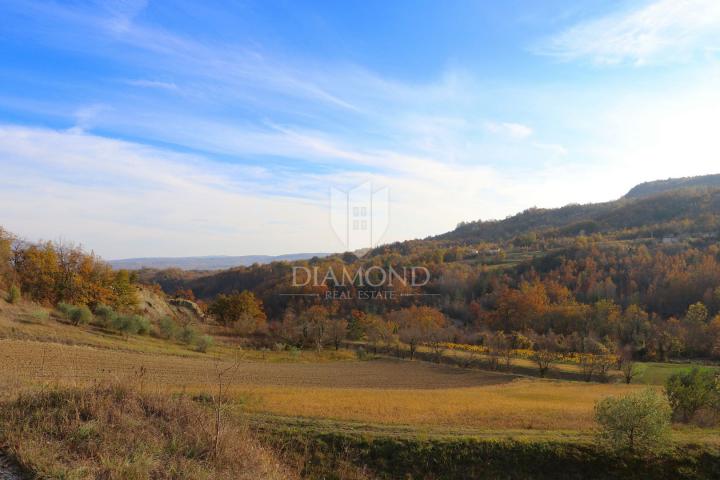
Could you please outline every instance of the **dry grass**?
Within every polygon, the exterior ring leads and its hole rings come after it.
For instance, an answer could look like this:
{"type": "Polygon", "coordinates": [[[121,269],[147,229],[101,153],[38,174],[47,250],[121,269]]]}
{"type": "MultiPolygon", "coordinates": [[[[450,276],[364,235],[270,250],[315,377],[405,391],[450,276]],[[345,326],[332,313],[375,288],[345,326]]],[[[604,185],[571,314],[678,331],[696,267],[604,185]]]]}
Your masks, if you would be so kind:
{"type": "MultiPolygon", "coordinates": [[[[0,385],[12,389],[21,389],[40,384],[82,385],[99,380],[125,381],[134,379],[141,367],[145,369],[145,381],[150,386],[182,388],[195,385],[212,384],[216,366],[230,365],[231,359],[222,360],[205,357],[183,357],[102,349],[91,347],[17,340],[0,340],[0,385]]],[[[365,362],[353,361],[309,363],[305,362],[268,363],[241,358],[241,363],[230,382],[237,385],[312,386],[340,388],[404,388],[435,389],[495,384],[510,381],[513,377],[498,373],[463,370],[445,366],[437,366],[419,362],[384,360],[365,362]]],[[[307,353],[309,359],[315,353],[307,353]]]]}
{"type": "MultiPolygon", "coordinates": [[[[467,370],[418,362],[377,360],[368,362],[274,363],[243,361],[228,381],[230,393],[250,411],[286,415],[395,424],[409,424],[470,427],[481,429],[522,429],[585,430],[592,427],[592,410],[595,401],[604,396],[618,394],[637,387],[612,384],[608,385],[524,379],[498,373],[467,370]]],[[[9,390],[25,390],[37,385],[85,385],[99,380],[132,382],[152,391],[202,393],[212,389],[216,368],[229,364],[226,360],[219,364],[214,359],[115,351],[86,347],[0,339],[0,386],[6,385],[9,390]],[[142,366],[146,372],[141,378],[137,374],[142,366]]]]}
{"type": "Polygon", "coordinates": [[[216,448],[212,413],[185,399],[139,394],[125,387],[95,387],[87,390],[75,389],[58,389],[22,395],[14,401],[0,405],[0,442],[10,446],[10,453],[38,478],[87,479],[259,479],[285,479],[294,476],[280,464],[271,451],[259,445],[243,427],[226,422],[221,431],[216,448]]]}
{"type": "Polygon", "coordinates": [[[231,391],[243,403],[248,411],[273,413],[278,415],[323,418],[346,421],[437,427],[485,430],[573,430],[588,431],[594,427],[593,410],[595,401],[606,396],[621,394],[638,386],[589,384],[523,379],[509,383],[478,387],[431,390],[399,389],[375,390],[369,389],[295,388],[259,387],[248,389],[237,388],[231,391]]]}

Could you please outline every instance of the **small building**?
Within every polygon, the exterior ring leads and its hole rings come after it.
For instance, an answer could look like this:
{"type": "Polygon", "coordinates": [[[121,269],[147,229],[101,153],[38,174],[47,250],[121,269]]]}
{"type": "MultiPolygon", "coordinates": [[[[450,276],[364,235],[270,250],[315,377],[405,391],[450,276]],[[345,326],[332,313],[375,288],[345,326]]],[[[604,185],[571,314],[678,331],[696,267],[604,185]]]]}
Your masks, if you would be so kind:
{"type": "Polygon", "coordinates": [[[673,245],[679,243],[679,239],[677,237],[673,236],[667,236],[663,237],[662,242],[665,245],[673,245]]]}

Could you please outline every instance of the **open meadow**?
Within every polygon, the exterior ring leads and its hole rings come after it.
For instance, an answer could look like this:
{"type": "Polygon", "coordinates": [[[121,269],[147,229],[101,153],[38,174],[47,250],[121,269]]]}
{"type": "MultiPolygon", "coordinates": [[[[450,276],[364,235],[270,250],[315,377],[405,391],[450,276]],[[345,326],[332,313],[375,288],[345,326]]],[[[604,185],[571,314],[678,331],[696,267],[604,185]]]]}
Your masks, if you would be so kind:
{"type": "Polygon", "coordinates": [[[0,383],[8,391],[31,388],[40,385],[80,385],[112,381],[127,382],[162,392],[212,393],[218,381],[216,372],[231,368],[223,379],[232,398],[250,412],[392,424],[470,427],[480,429],[581,430],[591,428],[593,403],[604,396],[622,393],[639,387],[614,384],[590,384],[525,378],[493,372],[483,372],[421,362],[383,359],[363,361],[347,360],[314,363],[297,361],[275,362],[256,360],[237,360],[109,350],[95,347],[6,339],[0,341],[0,383]]]}
{"type": "MultiPolygon", "coordinates": [[[[49,401],[56,395],[68,395],[66,408],[74,409],[72,388],[98,399],[116,387],[148,396],[151,402],[160,401],[164,408],[201,408],[194,415],[212,414],[218,391],[222,387],[225,422],[245,438],[248,426],[275,451],[286,452],[285,462],[309,478],[325,478],[326,473],[360,464],[374,465],[376,471],[413,471],[419,468],[414,458],[423,458],[425,448],[441,449],[444,461],[435,465],[439,478],[465,478],[464,468],[475,468],[480,457],[504,472],[514,455],[520,455],[528,465],[555,456],[577,455],[577,461],[566,464],[569,471],[582,467],[588,454],[594,459],[594,407],[597,400],[647,388],[641,383],[657,383],[650,387],[657,390],[669,373],[689,366],[676,364],[642,364],[638,382],[627,386],[614,374],[609,384],[567,380],[578,373],[575,364],[557,364],[551,379],[536,378],[530,360],[514,357],[511,371],[489,371],[421,360],[398,359],[388,355],[358,355],[353,350],[283,350],[242,348],[207,325],[198,325],[217,339],[210,350],[203,353],[182,343],[149,335],[123,335],[92,325],[71,326],[53,311],[28,303],[0,305],[0,400],[13,402],[24,394],[49,401]],[[361,461],[344,458],[342,451],[366,456],[361,461]],[[406,463],[393,460],[400,453],[409,455],[406,463]],[[193,404],[179,407],[171,399],[193,404]],[[557,449],[548,457],[545,448],[557,449]]],[[[32,459],[32,471],[50,471],[57,465],[67,463],[70,472],[77,467],[63,456],[63,444],[57,444],[57,453],[45,452],[41,439],[24,444],[32,451],[18,451],[17,456],[32,459]]],[[[682,449],[696,445],[719,449],[720,437],[715,429],[675,428],[673,438],[682,449]]],[[[276,469],[272,459],[257,464],[254,468],[276,469]]],[[[341,478],[368,478],[348,471],[341,478]]],[[[87,427],[82,425],[68,434],[74,436],[87,427]]],[[[204,445],[213,432],[204,432],[204,445]]],[[[153,419],[132,418],[130,423],[153,419]]],[[[38,421],[50,421],[42,413],[38,421]]]]}
{"type": "Polygon", "coordinates": [[[210,353],[199,353],[174,343],[150,337],[133,336],[128,339],[90,327],[74,327],[58,322],[46,310],[35,307],[31,310],[13,307],[5,309],[0,322],[0,385],[4,394],[53,385],[84,385],[106,382],[127,383],[162,393],[212,394],[221,381],[238,411],[252,414],[415,427],[419,428],[486,432],[491,431],[589,431],[593,426],[593,405],[601,398],[638,389],[638,385],[607,384],[546,380],[524,376],[415,361],[382,358],[360,361],[350,351],[296,352],[253,351],[220,344],[210,353]]]}
{"type": "MultiPolygon", "coordinates": [[[[0,386],[4,395],[51,386],[81,386],[110,382],[131,384],[150,391],[199,396],[212,394],[222,384],[237,411],[258,416],[366,423],[429,430],[472,432],[558,432],[589,432],[593,427],[593,405],[601,398],[637,390],[644,383],[660,385],[670,373],[689,366],[657,363],[641,364],[637,384],[599,383],[536,378],[531,376],[384,357],[358,360],[354,352],[346,350],[300,351],[283,351],[243,349],[220,340],[209,353],[201,353],[178,343],[148,336],[123,336],[91,326],[75,327],[59,321],[50,310],[28,304],[17,306],[4,304],[0,316],[0,386]]],[[[533,372],[532,361],[515,357],[512,361],[515,370],[533,372]]],[[[576,365],[560,364],[554,366],[558,374],[577,371],[576,365]]]]}

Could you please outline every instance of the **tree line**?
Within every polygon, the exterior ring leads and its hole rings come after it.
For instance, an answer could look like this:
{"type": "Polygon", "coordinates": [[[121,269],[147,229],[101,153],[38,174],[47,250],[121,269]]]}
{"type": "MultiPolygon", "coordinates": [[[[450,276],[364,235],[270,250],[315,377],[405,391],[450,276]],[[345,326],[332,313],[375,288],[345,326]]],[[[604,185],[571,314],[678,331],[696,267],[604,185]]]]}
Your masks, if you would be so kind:
{"type": "Polygon", "coordinates": [[[63,303],[88,306],[94,308],[99,305],[108,305],[120,310],[132,307],[137,303],[134,275],[125,270],[114,270],[93,253],[84,251],[81,246],[62,242],[44,242],[32,243],[16,237],[0,227],[0,287],[9,292],[9,298],[21,296],[38,303],[48,305],[63,303]]]}

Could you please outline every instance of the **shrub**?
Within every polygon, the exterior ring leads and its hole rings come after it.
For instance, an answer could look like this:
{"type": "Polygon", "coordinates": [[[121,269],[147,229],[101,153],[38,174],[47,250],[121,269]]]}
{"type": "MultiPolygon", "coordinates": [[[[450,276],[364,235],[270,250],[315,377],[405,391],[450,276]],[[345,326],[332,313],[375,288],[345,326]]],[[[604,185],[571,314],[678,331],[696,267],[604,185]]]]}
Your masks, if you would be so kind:
{"type": "Polygon", "coordinates": [[[684,422],[689,422],[698,410],[715,404],[720,396],[720,390],[714,374],[710,371],[705,369],[694,368],[687,372],[682,372],[674,374],[667,379],[665,390],[674,414],[684,422]]]}
{"type": "Polygon", "coordinates": [[[73,309],[75,308],[74,306],[66,303],[61,302],[56,305],[57,310],[61,313],[64,318],[69,318],[73,309]]]}
{"type": "Polygon", "coordinates": [[[111,327],[115,318],[117,317],[117,313],[110,307],[103,304],[99,304],[95,309],[95,316],[97,323],[103,327],[111,327]]]}
{"type": "Polygon", "coordinates": [[[635,453],[640,452],[656,452],[665,449],[669,440],[671,409],[666,398],[652,389],[647,389],[640,392],[628,394],[620,397],[609,397],[599,401],[595,406],[595,417],[600,427],[598,431],[599,438],[615,450],[635,453]]]}
{"type": "Polygon", "coordinates": [[[208,335],[203,335],[198,337],[195,343],[195,347],[196,351],[203,353],[207,352],[211,348],[213,344],[213,338],[208,335]]]}
{"type": "Polygon", "coordinates": [[[147,334],[150,330],[150,322],[145,318],[138,315],[122,315],[114,318],[112,325],[113,328],[123,333],[127,338],[132,334],[147,334]]]}
{"type": "Polygon", "coordinates": [[[85,304],[77,307],[73,307],[69,314],[69,318],[73,325],[87,324],[93,320],[93,315],[89,308],[85,304]]]}
{"type": "Polygon", "coordinates": [[[62,316],[68,320],[74,325],[86,324],[93,320],[93,315],[89,308],[85,305],[77,306],[60,302],[57,306],[58,311],[62,314],[62,316]]]}
{"type": "Polygon", "coordinates": [[[21,292],[18,286],[14,285],[12,285],[7,295],[6,299],[8,303],[13,304],[17,303],[21,298],[21,292]]]}
{"type": "Polygon", "coordinates": [[[133,321],[137,322],[137,333],[141,335],[146,335],[150,333],[151,327],[150,321],[146,318],[142,316],[134,316],[135,320],[133,321]]]}
{"type": "Polygon", "coordinates": [[[158,327],[159,336],[166,339],[173,339],[177,337],[179,332],[178,326],[176,322],[170,317],[167,316],[160,319],[158,327]]]}
{"type": "Polygon", "coordinates": [[[119,315],[113,319],[111,327],[121,332],[127,337],[131,334],[137,333],[137,325],[134,321],[133,316],[129,315],[119,315]]]}
{"type": "Polygon", "coordinates": [[[178,336],[178,340],[184,343],[189,345],[195,343],[197,337],[197,333],[195,329],[190,325],[184,325],[180,330],[178,336]]]}

